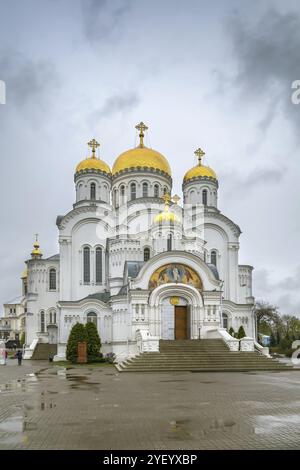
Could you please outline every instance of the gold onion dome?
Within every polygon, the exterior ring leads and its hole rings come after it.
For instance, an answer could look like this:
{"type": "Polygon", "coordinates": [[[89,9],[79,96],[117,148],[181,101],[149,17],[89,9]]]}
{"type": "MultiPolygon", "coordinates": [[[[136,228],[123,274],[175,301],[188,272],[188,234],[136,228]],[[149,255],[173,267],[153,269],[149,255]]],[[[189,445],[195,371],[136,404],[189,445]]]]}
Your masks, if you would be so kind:
{"type": "Polygon", "coordinates": [[[25,268],[21,276],[21,279],[26,279],[28,276],[28,268],[25,268]]]}
{"type": "Polygon", "coordinates": [[[88,144],[92,149],[92,155],[89,157],[81,161],[77,166],[75,172],[78,173],[82,171],[89,170],[93,170],[100,171],[106,173],[110,175],[111,171],[109,165],[107,164],[102,160],[96,157],[95,152],[96,148],[100,145],[95,139],[92,139],[88,144]]]}
{"type": "Polygon", "coordinates": [[[143,141],[144,137],[144,131],[149,128],[142,122],[135,127],[139,132],[140,143],[137,147],[124,152],[117,158],[113,166],[112,171],[112,175],[115,175],[120,172],[131,169],[135,168],[144,169],[148,169],[160,171],[166,174],[170,177],[171,175],[171,169],[167,160],[162,154],[152,149],[145,146],[143,141]]]}
{"type": "Polygon", "coordinates": [[[42,253],[40,249],[40,245],[38,241],[38,235],[36,235],[36,240],[33,245],[33,249],[31,253],[32,258],[40,258],[42,257],[42,253]]]}
{"type": "Polygon", "coordinates": [[[201,161],[203,156],[205,155],[205,151],[204,153],[200,148],[194,152],[195,154],[198,158],[198,163],[199,164],[187,171],[184,177],[184,182],[186,182],[192,179],[204,177],[209,178],[216,180],[217,180],[217,176],[215,172],[210,167],[202,165],[201,161]]]}
{"type": "MultiPolygon", "coordinates": [[[[169,194],[167,194],[163,196],[163,198],[165,202],[165,206],[164,211],[161,212],[155,216],[154,221],[155,224],[170,223],[180,223],[180,219],[175,213],[170,211],[169,206],[171,198],[169,194]]],[[[174,196],[173,200],[174,200],[176,204],[179,199],[178,196],[174,196]]]]}

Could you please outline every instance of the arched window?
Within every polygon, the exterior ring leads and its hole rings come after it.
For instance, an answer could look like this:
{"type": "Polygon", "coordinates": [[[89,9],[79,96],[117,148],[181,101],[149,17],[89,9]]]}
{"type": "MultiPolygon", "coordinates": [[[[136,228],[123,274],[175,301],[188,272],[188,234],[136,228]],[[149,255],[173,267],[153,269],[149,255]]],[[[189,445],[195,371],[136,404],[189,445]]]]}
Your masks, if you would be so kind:
{"type": "Polygon", "coordinates": [[[156,184],[154,186],[154,197],[158,198],[159,196],[159,186],[160,185],[156,184]]]}
{"type": "Polygon", "coordinates": [[[90,283],[90,248],[88,247],[84,247],[83,254],[83,279],[84,283],[90,283]]]}
{"type": "Polygon", "coordinates": [[[49,323],[52,324],[56,324],[56,312],[57,311],[54,310],[50,311],[49,318],[49,323]]]}
{"type": "Polygon", "coordinates": [[[202,192],[202,204],[206,206],[207,204],[207,191],[205,188],[202,192]]]}
{"type": "Polygon", "coordinates": [[[216,267],[217,265],[217,253],[214,249],[211,253],[211,264],[215,265],[216,267]]]}
{"type": "Polygon", "coordinates": [[[56,269],[52,268],[51,268],[49,272],[49,290],[56,290],[56,269]]]}
{"type": "Polygon", "coordinates": [[[143,193],[143,197],[148,197],[148,184],[145,182],[144,181],[142,188],[143,193]]]}
{"type": "Polygon", "coordinates": [[[131,191],[131,200],[135,200],[136,198],[136,185],[135,183],[131,183],[130,189],[131,191]]]}
{"type": "Polygon", "coordinates": [[[227,331],[228,327],[228,315],[225,313],[223,313],[222,316],[222,323],[223,329],[224,327],[227,331]]]}
{"type": "Polygon", "coordinates": [[[172,234],[170,234],[168,235],[167,244],[167,251],[171,251],[172,249],[172,234]]]}
{"type": "Polygon", "coordinates": [[[87,315],[87,322],[91,322],[95,324],[97,327],[97,314],[94,312],[89,312],[87,315]]]}
{"type": "Polygon", "coordinates": [[[90,198],[91,200],[95,200],[96,198],[96,187],[95,183],[91,183],[90,188],[90,198]]]}
{"type": "Polygon", "coordinates": [[[97,284],[101,284],[102,282],[102,249],[101,247],[97,247],[96,250],[96,282],[97,284]]]}
{"type": "Polygon", "coordinates": [[[46,312],[42,311],[40,313],[40,330],[43,334],[45,331],[45,313],[46,312]]]}
{"type": "Polygon", "coordinates": [[[164,187],[163,192],[164,195],[167,194],[167,187],[164,187]]]}
{"type": "Polygon", "coordinates": [[[150,250],[147,246],[145,249],[144,247],[144,261],[148,261],[150,258],[150,250]]]}

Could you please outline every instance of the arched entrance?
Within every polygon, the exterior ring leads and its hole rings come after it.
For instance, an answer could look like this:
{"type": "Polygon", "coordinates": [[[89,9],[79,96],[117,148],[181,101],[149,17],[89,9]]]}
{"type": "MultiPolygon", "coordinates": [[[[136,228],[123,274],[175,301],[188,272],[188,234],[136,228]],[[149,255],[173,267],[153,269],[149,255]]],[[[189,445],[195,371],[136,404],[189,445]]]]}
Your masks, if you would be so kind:
{"type": "Polygon", "coordinates": [[[162,339],[171,340],[194,339],[199,339],[200,329],[204,319],[204,310],[202,296],[197,288],[183,284],[165,284],[154,289],[149,298],[150,316],[150,328],[153,335],[158,336],[162,339]]]}

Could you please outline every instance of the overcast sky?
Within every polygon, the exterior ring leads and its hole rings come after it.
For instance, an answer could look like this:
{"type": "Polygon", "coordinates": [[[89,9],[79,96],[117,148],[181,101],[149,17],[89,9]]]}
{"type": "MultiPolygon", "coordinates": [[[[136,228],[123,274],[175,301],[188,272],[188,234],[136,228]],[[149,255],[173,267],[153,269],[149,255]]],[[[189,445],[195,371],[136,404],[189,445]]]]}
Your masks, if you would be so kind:
{"type": "Polygon", "coordinates": [[[87,155],[86,141],[95,136],[101,143],[101,156],[110,166],[121,152],[135,144],[135,125],[142,120],[149,126],[148,143],[167,157],[172,168],[175,192],[181,194],[182,178],[186,170],[196,163],[193,151],[200,146],[206,151],[206,162],[217,172],[219,179],[219,209],[241,227],[240,263],[254,265],[254,296],[278,305],[283,313],[300,314],[300,213],[300,105],[291,104],[292,82],[300,78],[300,5],[298,0],[271,1],[209,0],[51,0],[0,0],[0,80],[5,80],[7,89],[6,104],[0,106],[1,210],[0,251],[0,304],[20,294],[20,276],[31,250],[35,232],[39,234],[42,251],[46,257],[58,252],[56,216],[70,210],[75,197],[73,179],[75,165],[87,155]]]}

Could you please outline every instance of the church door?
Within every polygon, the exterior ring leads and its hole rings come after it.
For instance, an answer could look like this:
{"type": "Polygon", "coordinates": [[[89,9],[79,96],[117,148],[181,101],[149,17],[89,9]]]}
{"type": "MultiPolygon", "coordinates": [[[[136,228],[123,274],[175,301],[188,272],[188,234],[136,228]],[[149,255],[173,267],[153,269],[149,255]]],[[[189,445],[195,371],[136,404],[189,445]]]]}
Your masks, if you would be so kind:
{"type": "Polygon", "coordinates": [[[187,306],[175,306],[175,340],[181,340],[188,339],[188,317],[187,306]]]}

